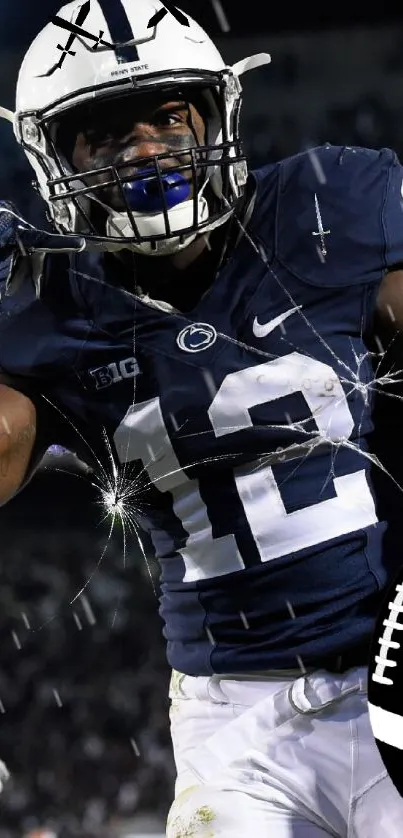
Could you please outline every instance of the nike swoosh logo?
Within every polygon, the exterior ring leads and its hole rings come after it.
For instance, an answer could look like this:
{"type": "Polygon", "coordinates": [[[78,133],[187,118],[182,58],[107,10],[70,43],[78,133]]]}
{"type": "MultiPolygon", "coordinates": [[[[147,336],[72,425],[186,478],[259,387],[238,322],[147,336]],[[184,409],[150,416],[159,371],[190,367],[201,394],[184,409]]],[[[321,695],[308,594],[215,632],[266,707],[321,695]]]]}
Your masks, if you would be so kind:
{"type": "Polygon", "coordinates": [[[302,306],[297,306],[279,315],[272,320],[264,324],[259,324],[256,316],[253,323],[253,333],[256,337],[261,338],[265,337],[286,320],[290,316],[302,308],[302,306]]]}

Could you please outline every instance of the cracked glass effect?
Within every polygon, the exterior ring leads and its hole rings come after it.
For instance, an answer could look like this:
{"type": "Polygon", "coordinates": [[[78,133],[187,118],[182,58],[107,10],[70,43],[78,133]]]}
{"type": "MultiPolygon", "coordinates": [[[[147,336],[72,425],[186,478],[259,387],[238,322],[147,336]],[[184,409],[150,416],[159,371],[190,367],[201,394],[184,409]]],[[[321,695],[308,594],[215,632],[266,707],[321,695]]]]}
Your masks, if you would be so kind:
{"type": "MultiPolygon", "coordinates": [[[[107,523],[104,547],[92,574],[70,602],[77,628],[81,628],[80,619],[73,608],[80,599],[87,619],[91,625],[91,609],[86,592],[94,575],[104,559],[114,531],[118,526],[122,535],[123,564],[125,568],[131,537],[135,541],[146,564],[155,595],[158,596],[139,522],[147,509],[147,489],[182,469],[169,469],[151,482],[147,470],[160,459],[162,451],[149,449],[149,460],[133,478],[131,463],[118,463],[105,430],[103,434],[105,450],[104,461],[95,455],[88,440],[82,436],[68,417],[64,417],[79,435],[96,464],[91,473],[91,482],[97,493],[102,516],[101,523],[107,523]]],[[[285,298],[294,309],[293,317],[300,317],[305,327],[326,350],[332,358],[335,374],[341,383],[344,396],[356,392],[360,394],[364,411],[369,402],[370,395],[381,391],[389,398],[403,402],[403,396],[388,391],[389,386],[403,383],[403,370],[389,370],[380,372],[390,345],[383,347],[375,337],[378,352],[367,351],[360,355],[354,352],[354,364],[351,368],[336,354],[310,321],[286,287],[270,266],[265,252],[244,227],[241,220],[235,216],[237,223],[253,249],[258,255],[273,279],[281,288],[285,298]],[[362,375],[363,364],[370,358],[374,376],[368,381],[362,375]]],[[[362,450],[358,444],[345,437],[334,439],[330,430],[331,416],[327,416],[325,423],[318,421],[319,413],[313,410],[306,421],[293,422],[289,414],[285,413],[283,427],[296,433],[299,441],[275,451],[262,452],[257,464],[251,466],[251,470],[289,460],[295,460],[295,466],[287,480],[297,475],[301,464],[321,446],[332,449],[332,463],[338,452],[343,447],[351,449],[386,475],[400,493],[403,488],[375,453],[362,450]],[[317,429],[312,431],[312,418],[316,421],[317,429]]],[[[238,341],[233,337],[220,333],[220,338],[239,345],[263,360],[273,360],[281,357],[238,341]]],[[[326,184],[326,178],[314,151],[309,151],[309,156],[319,183],[326,184]]],[[[280,326],[282,342],[296,352],[303,350],[288,339],[287,324],[283,322],[280,326]]],[[[169,433],[172,441],[186,433],[186,422],[179,426],[171,416],[174,431],[169,433]]],[[[216,393],[216,387],[209,373],[203,372],[204,384],[212,398],[216,393]]],[[[319,237],[321,232],[320,203],[315,195],[315,206],[319,237]]],[[[296,618],[292,601],[287,600],[285,604],[291,620],[296,618]]],[[[239,619],[245,630],[250,629],[247,617],[241,609],[239,619]]],[[[337,476],[332,464],[323,487],[337,476]]],[[[115,292],[139,299],[134,293],[122,288],[116,288],[115,292]]],[[[210,644],[214,646],[216,642],[208,625],[205,629],[210,644]]],[[[88,274],[79,274],[87,282],[103,282],[88,274]]],[[[133,323],[133,356],[136,357],[136,329],[133,323]]],[[[302,673],[306,672],[303,660],[297,656],[298,666],[302,673]]],[[[207,458],[190,464],[186,468],[210,462],[207,458]]],[[[88,479],[88,471],[76,474],[78,479],[88,479]]],[[[318,258],[324,259],[323,246],[317,248],[318,258]]],[[[133,405],[136,397],[136,376],[133,380],[133,405]]],[[[35,630],[39,630],[56,618],[56,614],[35,630]]],[[[315,360],[304,347],[302,354],[315,360]]],[[[223,463],[231,457],[224,455],[218,459],[223,463]]],[[[279,429],[279,425],[272,426],[265,424],[266,428],[279,429]]],[[[25,626],[29,625],[28,618],[23,614],[25,626]]],[[[51,466],[59,471],[64,469],[59,466],[51,466]]],[[[391,322],[395,318],[390,310],[391,322]]],[[[17,634],[14,641],[18,649],[17,634]]],[[[59,701],[55,693],[55,702],[59,701]]]]}

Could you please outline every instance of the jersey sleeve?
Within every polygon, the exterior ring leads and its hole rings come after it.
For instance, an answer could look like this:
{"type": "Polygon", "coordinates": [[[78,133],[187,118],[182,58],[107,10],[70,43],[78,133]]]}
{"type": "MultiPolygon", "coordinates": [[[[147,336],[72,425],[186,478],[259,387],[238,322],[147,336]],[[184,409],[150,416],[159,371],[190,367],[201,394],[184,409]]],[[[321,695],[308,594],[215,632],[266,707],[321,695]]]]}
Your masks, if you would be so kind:
{"type": "Polygon", "coordinates": [[[75,452],[76,439],[68,422],[64,421],[62,412],[55,407],[47,397],[55,383],[67,376],[73,367],[85,339],[87,329],[75,306],[70,292],[68,271],[62,270],[67,265],[57,256],[48,266],[51,293],[38,300],[33,285],[28,281],[11,296],[6,295],[7,262],[0,263],[0,382],[26,395],[34,404],[37,416],[37,431],[35,444],[28,470],[21,490],[31,478],[49,447],[55,443],[75,452]]]}
{"type": "Polygon", "coordinates": [[[277,260],[295,276],[311,285],[330,288],[362,284],[379,283],[386,272],[394,267],[403,265],[403,168],[396,154],[390,149],[374,150],[362,148],[333,146],[329,145],[310,150],[285,161],[280,165],[276,217],[276,240],[275,251],[277,260]]]}
{"type": "Polygon", "coordinates": [[[0,371],[7,375],[29,382],[34,390],[42,389],[62,375],[74,364],[85,338],[86,326],[72,291],[68,257],[64,255],[47,257],[44,273],[44,292],[38,300],[33,283],[26,279],[11,296],[6,293],[7,262],[0,263],[0,371]]]}

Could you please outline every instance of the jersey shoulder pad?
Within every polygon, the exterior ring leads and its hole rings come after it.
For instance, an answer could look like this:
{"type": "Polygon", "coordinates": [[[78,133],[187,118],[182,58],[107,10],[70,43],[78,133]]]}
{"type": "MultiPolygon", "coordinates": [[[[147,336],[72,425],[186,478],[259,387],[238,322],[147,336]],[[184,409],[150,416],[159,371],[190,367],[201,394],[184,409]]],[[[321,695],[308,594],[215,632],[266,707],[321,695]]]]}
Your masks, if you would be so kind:
{"type": "Polygon", "coordinates": [[[379,282],[387,269],[403,263],[403,228],[402,199],[403,169],[395,152],[389,149],[375,150],[357,147],[324,145],[299,154],[283,161],[280,166],[276,215],[276,234],[275,253],[277,260],[295,276],[309,284],[329,288],[379,282]]]}
{"type": "Polygon", "coordinates": [[[250,177],[254,185],[253,209],[248,224],[248,229],[252,238],[256,235],[260,243],[264,245],[267,255],[271,257],[273,251],[276,211],[280,165],[279,163],[272,163],[250,172],[250,177]]]}

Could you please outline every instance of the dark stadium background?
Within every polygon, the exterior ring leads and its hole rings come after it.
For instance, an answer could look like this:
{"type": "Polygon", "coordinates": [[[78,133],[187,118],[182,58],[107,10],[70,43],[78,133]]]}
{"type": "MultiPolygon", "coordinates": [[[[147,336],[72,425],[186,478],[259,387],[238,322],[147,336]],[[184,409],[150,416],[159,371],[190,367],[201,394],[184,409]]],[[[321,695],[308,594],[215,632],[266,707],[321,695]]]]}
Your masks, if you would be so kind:
{"type": "MultiPolygon", "coordinates": [[[[152,580],[157,581],[158,572],[153,560],[147,568],[132,537],[124,563],[121,532],[116,531],[98,568],[107,532],[89,477],[60,457],[50,458],[25,491],[0,511],[0,755],[8,764],[14,776],[0,800],[0,838],[24,838],[35,828],[47,826],[57,838],[109,838],[149,831],[161,834],[173,787],[173,765],[169,741],[167,687],[169,678],[152,580]]],[[[183,2],[182,9],[194,15],[214,35],[228,62],[258,51],[270,51],[273,61],[271,67],[251,73],[244,85],[246,100],[243,123],[246,148],[255,166],[325,141],[393,148],[403,155],[403,26],[396,11],[387,13],[387,4],[378,5],[328,4],[279,4],[265,8],[260,0],[248,0],[244,7],[232,0],[183,2]]],[[[49,0],[0,0],[0,105],[12,108],[18,64],[31,39],[60,5],[49,0]]],[[[43,211],[29,186],[31,174],[6,122],[0,124],[0,198],[11,198],[30,221],[43,221],[43,211]]]]}

